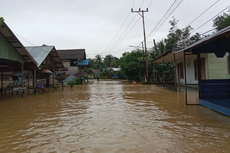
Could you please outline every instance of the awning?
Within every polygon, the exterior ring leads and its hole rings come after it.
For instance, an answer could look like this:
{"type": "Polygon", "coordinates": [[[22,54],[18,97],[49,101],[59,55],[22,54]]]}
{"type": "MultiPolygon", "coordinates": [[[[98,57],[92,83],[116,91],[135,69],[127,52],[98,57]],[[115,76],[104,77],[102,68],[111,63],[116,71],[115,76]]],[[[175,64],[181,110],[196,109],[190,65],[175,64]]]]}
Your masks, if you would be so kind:
{"type": "Polygon", "coordinates": [[[52,72],[48,69],[43,69],[42,72],[45,73],[52,74],[52,72]]]}
{"type": "Polygon", "coordinates": [[[89,64],[89,60],[81,60],[76,64],[79,66],[88,66],[89,64]]]}

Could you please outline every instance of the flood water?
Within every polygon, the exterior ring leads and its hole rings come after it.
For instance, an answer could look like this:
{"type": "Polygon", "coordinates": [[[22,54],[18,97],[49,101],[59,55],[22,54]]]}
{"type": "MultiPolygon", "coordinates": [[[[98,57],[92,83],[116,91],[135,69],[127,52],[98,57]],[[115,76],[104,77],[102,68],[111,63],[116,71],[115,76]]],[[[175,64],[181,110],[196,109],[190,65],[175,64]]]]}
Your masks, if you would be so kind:
{"type": "Polygon", "coordinates": [[[0,99],[0,152],[5,153],[11,152],[16,153],[23,152],[27,153],[46,152],[74,153],[76,152],[99,153],[109,152],[127,153],[125,152],[136,153],[144,152],[151,153],[165,153],[169,152],[182,153],[191,152],[198,153],[211,153],[230,152],[230,118],[201,106],[186,106],[184,100],[184,92],[175,92],[156,85],[150,85],[134,84],[124,81],[100,81],[91,84],[75,86],[74,88],[61,90],[59,89],[47,91],[45,94],[37,95],[30,95],[23,98],[19,96],[0,99]]]}

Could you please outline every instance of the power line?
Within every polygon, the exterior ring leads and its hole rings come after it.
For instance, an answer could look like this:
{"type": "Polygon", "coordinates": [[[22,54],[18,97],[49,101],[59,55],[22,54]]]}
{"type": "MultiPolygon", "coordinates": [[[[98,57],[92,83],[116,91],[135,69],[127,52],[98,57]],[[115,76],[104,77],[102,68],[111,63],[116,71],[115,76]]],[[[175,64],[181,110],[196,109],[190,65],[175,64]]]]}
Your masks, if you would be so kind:
{"type": "Polygon", "coordinates": [[[164,18],[173,6],[175,4],[176,0],[173,2],[173,3],[163,16],[157,24],[151,31],[146,38],[148,38],[155,29],[160,23],[164,18]]]}
{"type": "Polygon", "coordinates": [[[15,32],[12,31],[12,32],[25,41],[34,46],[37,46],[35,45],[24,38],[15,32]]]}
{"type": "Polygon", "coordinates": [[[203,12],[193,20],[187,25],[190,25],[195,21],[206,12],[216,4],[221,0],[218,0],[214,3],[203,12]]]}
{"type": "Polygon", "coordinates": [[[120,50],[107,52],[102,53],[98,53],[88,54],[86,55],[94,55],[101,54],[114,53],[121,52],[127,50],[132,50],[129,48],[125,48],[120,50]]]}
{"type": "MultiPolygon", "coordinates": [[[[112,50],[123,40],[134,27],[136,25],[140,18],[138,20],[131,28],[126,34],[124,37],[122,37],[125,33],[133,21],[136,17],[136,15],[135,15],[126,28],[121,35],[114,44],[109,50],[112,50]]],[[[143,0],[140,7],[142,7],[142,6],[144,2],[144,0],[143,0]]]]}
{"type": "MultiPolygon", "coordinates": [[[[114,50],[115,47],[113,46],[117,46],[116,45],[127,30],[135,18],[137,16],[135,15],[132,19],[128,25],[122,33],[121,35],[114,44],[109,50],[111,50],[113,48],[114,50]]],[[[110,42],[108,46],[107,46],[103,52],[106,51],[112,42],[120,31],[124,24],[128,18],[130,14],[131,13],[129,13],[125,20],[117,32],[113,38],[110,42]]],[[[142,6],[144,2],[144,0],[143,0],[140,7],[142,7],[142,6]]],[[[135,0],[133,1],[133,5],[134,7],[135,0]]]]}
{"type": "MultiPolygon", "coordinates": [[[[111,50],[113,50],[119,43],[120,45],[120,43],[129,33],[134,27],[140,19],[140,17],[136,22],[126,34],[123,38],[121,38],[125,32],[126,31],[133,20],[132,20],[128,26],[127,27],[119,38],[116,42],[110,49],[111,50]],[[121,39],[120,41],[118,40],[121,39]]],[[[152,4],[153,0],[152,0],[148,6],[150,6],[152,4]]],[[[144,2],[144,0],[143,0],[140,7],[142,7],[142,6],[144,2]]],[[[133,19],[137,16],[135,15],[133,19]]]]}
{"type": "Polygon", "coordinates": [[[116,33],[115,35],[107,46],[104,50],[103,52],[106,51],[106,50],[110,45],[118,34],[123,26],[127,20],[129,16],[131,13],[129,12],[127,16],[123,22],[119,29],[116,33]]]}
{"type": "Polygon", "coordinates": [[[144,2],[144,0],[143,0],[140,7],[141,8],[144,2]]]}
{"type": "Polygon", "coordinates": [[[121,43],[121,42],[131,31],[141,18],[141,16],[133,25],[125,35],[126,36],[123,36],[121,40],[113,46],[114,47],[109,50],[112,50],[117,47],[117,45],[121,43]]]}
{"type": "Polygon", "coordinates": [[[230,5],[224,9],[220,12],[207,21],[203,24],[191,32],[192,33],[196,31],[202,27],[209,22],[215,18],[223,12],[230,7],[230,5]]]}
{"type": "Polygon", "coordinates": [[[133,0],[132,8],[133,6],[134,8],[135,0],[133,0]]]}
{"type": "Polygon", "coordinates": [[[127,30],[133,21],[136,17],[136,15],[135,15],[130,22],[123,32],[114,44],[109,50],[113,50],[111,49],[115,47],[113,46],[117,46],[116,45],[120,40],[127,30]]]}
{"type": "Polygon", "coordinates": [[[154,0],[152,0],[148,6],[147,8],[149,8],[153,1],[154,0]]]}
{"type": "Polygon", "coordinates": [[[149,34],[147,37],[148,38],[153,32],[153,36],[165,22],[170,16],[180,5],[183,1],[184,0],[180,0],[177,4],[174,3],[178,1],[174,1],[174,2],[170,7],[162,18],[158,23],[149,34]],[[160,23],[163,19],[165,20],[160,24],[160,23]],[[164,19],[164,18],[165,16],[167,18],[164,19]],[[167,13],[170,12],[169,14],[167,13]]]}

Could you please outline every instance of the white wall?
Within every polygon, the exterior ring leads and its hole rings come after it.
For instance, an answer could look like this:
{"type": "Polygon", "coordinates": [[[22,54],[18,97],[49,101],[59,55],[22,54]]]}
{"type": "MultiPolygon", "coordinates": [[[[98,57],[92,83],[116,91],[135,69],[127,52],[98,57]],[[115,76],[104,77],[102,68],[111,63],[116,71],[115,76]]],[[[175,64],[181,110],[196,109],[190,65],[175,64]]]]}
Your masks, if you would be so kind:
{"type": "MultiPolygon", "coordinates": [[[[195,79],[195,75],[194,60],[197,59],[197,55],[186,55],[186,70],[187,74],[186,72],[187,77],[186,75],[187,80],[187,84],[198,84],[198,80],[195,79]]],[[[207,64],[206,55],[203,55],[202,53],[201,58],[203,57],[205,58],[206,72],[206,78],[207,76],[207,64]]],[[[176,61],[177,65],[179,63],[184,63],[184,59],[181,59],[176,61]]],[[[181,79],[180,80],[180,84],[184,84],[185,83],[185,79],[181,79]]],[[[178,71],[176,66],[176,70],[177,82],[178,84],[178,71]]],[[[184,74],[184,78],[185,78],[185,73],[183,70],[184,74]]]]}
{"type": "Polygon", "coordinates": [[[79,69],[78,66],[70,66],[70,60],[62,60],[62,62],[65,68],[68,68],[68,71],[66,71],[66,74],[72,74],[70,75],[78,73],[79,69]]]}

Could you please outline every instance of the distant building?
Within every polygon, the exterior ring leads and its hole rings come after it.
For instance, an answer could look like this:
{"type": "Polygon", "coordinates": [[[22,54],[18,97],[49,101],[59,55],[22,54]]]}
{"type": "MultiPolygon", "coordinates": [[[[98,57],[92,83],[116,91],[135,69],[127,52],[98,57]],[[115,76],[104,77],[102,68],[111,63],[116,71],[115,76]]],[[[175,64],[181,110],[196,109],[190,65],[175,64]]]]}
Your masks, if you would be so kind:
{"type": "Polygon", "coordinates": [[[66,73],[72,75],[77,73],[82,69],[88,66],[89,66],[89,60],[86,59],[86,54],[85,49],[71,49],[67,50],[57,50],[57,52],[65,68],[66,73]]]}

